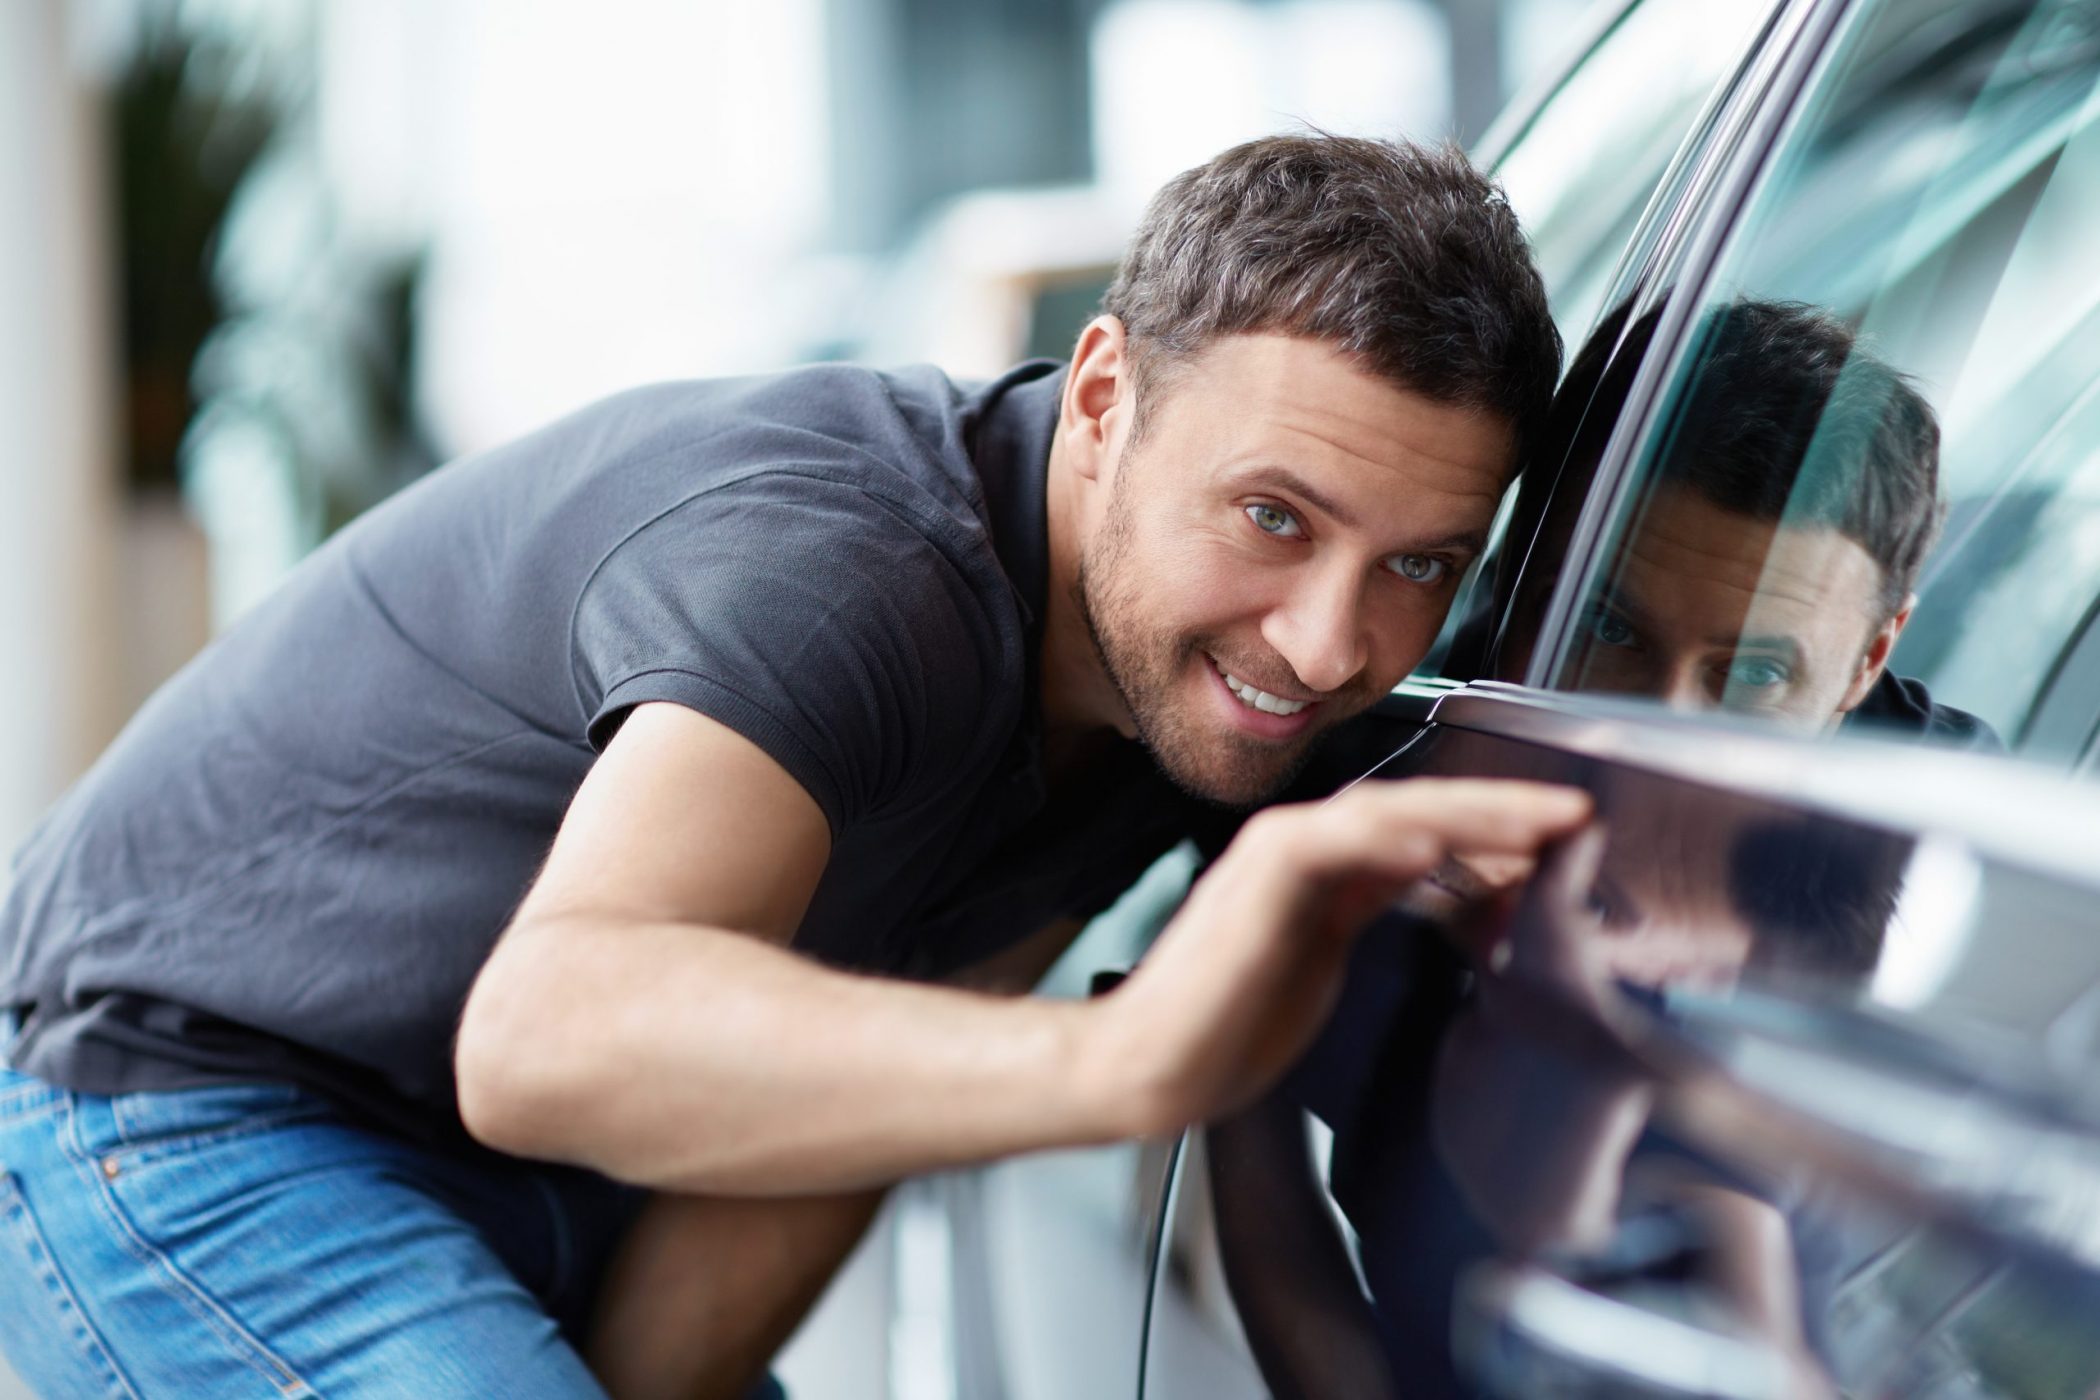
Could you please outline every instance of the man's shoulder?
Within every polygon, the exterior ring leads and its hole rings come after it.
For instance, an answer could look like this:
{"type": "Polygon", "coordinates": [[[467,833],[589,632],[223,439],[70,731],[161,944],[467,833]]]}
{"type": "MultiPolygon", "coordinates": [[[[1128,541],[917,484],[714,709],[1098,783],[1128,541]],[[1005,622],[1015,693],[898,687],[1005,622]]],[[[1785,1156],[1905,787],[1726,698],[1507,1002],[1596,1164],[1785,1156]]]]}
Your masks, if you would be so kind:
{"type": "Polygon", "coordinates": [[[956,429],[965,414],[970,389],[928,365],[886,370],[844,363],[823,363],[746,376],[666,381],[625,390],[585,406],[545,431],[590,439],[602,446],[604,456],[646,456],[660,453],[697,452],[756,459],[816,460],[909,470],[956,444],[956,429]]]}
{"type": "Polygon", "coordinates": [[[955,380],[932,366],[879,369],[843,364],[813,365],[766,375],[650,385],[599,402],[573,420],[555,454],[592,459],[562,491],[573,504],[561,514],[611,514],[618,541],[610,551],[637,555],[707,547],[729,534],[747,543],[758,530],[775,562],[808,559],[819,572],[849,571],[860,560],[879,573],[921,565],[965,578],[986,601],[1028,591],[1041,568],[1042,486],[1059,380],[1052,362],[1031,362],[987,383],[955,380]]]}
{"type": "Polygon", "coordinates": [[[2004,753],[2004,742],[1991,726],[1977,715],[1934,701],[1923,683],[1885,670],[1860,704],[1844,718],[1845,727],[1849,730],[1921,739],[1934,745],[1986,753],[2004,753]]]}
{"type": "Polygon", "coordinates": [[[760,375],[653,383],[603,398],[464,466],[459,487],[564,518],[597,518],[623,535],[702,496],[731,491],[731,499],[795,493],[800,482],[823,479],[866,494],[870,505],[937,522],[943,537],[976,529],[986,512],[966,444],[971,391],[930,366],[883,370],[844,364],[820,364],[760,375]]]}

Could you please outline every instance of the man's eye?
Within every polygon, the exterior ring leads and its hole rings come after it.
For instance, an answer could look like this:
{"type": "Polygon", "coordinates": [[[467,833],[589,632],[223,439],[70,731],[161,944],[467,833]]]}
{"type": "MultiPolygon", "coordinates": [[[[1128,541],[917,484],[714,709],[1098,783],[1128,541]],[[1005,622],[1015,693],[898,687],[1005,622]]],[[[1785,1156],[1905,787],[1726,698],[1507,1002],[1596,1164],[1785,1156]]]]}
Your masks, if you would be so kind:
{"type": "Polygon", "coordinates": [[[1447,561],[1433,556],[1418,554],[1404,554],[1391,557],[1386,563],[1389,570],[1410,582],[1426,585],[1438,583],[1446,576],[1449,566],[1447,561]]]}
{"type": "Polygon", "coordinates": [[[1634,641],[1633,629],[1622,619],[1609,611],[1599,610],[1590,614],[1587,625],[1592,636],[1599,642],[1607,646],[1618,647],[1631,646],[1634,641]]]}
{"type": "Polygon", "coordinates": [[[1280,537],[1295,537],[1303,534],[1302,529],[1291,513],[1277,506],[1266,504],[1253,504],[1244,508],[1249,519],[1263,532],[1280,537]]]}
{"type": "Polygon", "coordinates": [[[1731,661],[1727,669],[1728,685],[1760,689],[1783,685],[1791,679],[1790,669],[1782,662],[1766,658],[1738,658],[1731,661]]]}

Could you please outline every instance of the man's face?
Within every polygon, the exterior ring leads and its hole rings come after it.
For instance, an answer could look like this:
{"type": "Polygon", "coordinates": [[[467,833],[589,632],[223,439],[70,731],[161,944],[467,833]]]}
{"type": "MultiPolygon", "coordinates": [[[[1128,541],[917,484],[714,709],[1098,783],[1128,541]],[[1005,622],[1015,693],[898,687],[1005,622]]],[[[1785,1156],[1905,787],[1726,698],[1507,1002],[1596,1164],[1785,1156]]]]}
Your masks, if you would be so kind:
{"type": "Polygon", "coordinates": [[[1229,805],[1252,805],[1288,782],[1320,733],[1369,706],[1401,680],[1426,652],[1448,610],[1459,575],[1481,547],[1512,464],[1512,434],[1503,422],[1403,391],[1319,343],[1274,334],[1221,337],[1155,395],[1142,441],[1115,454],[1104,500],[1089,525],[1076,592],[1108,672],[1140,737],[1169,776],[1192,793],[1229,805]]]}
{"type": "Polygon", "coordinates": [[[1680,486],[1659,489],[1617,560],[1615,575],[1583,619],[1575,683],[1581,689],[1649,696],[1682,710],[1726,709],[1772,718],[1804,729],[1826,728],[1859,703],[1878,674],[1901,623],[1885,623],[1878,614],[1883,571],[1867,549],[1832,527],[1782,525],[1731,512],[1680,486]]]}

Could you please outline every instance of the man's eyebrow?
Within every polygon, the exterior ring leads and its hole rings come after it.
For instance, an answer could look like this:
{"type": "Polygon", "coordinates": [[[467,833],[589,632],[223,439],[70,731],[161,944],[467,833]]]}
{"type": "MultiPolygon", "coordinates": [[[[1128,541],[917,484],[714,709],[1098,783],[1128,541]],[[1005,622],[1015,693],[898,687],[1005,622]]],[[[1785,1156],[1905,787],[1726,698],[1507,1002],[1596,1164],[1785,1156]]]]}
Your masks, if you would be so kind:
{"type": "Polygon", "coordinates": [[[1643,609],[1615,587],[1608,585],[1600,591],[1592,605],[1615,614],[1639,631],[1650,632],[1654,631],[1652,622],[1643,609]]]}
{"type": "Polygon", "coordinates": [[[1785,653],[1788,659],[1798,664],[1804,653],[1799,641],[1791,635],[1781,634],[1768,634],[1753,636],[1740,636],[1728,639],[1712,638],[1713,644],[1730,646],[1737,651],[1769,651],[1785,653]]]}
{"type": "Polygon", "coordinates": [[[1247,473],[1242,479],[1248,485],[1268,485],[1297,496],[1343,526],[1353,528],[1358,523],[1354,515],[1324,493],[1313,487],[1297,474],[1286,467],[1265,464],[1247,473]]]}
{"type": "MultiPolygon", "coordinates": [[[[1797,638],[1789,634],[1729,635],[1711,633],[1702,640],[1709,646],[1729,648],[1734,651],[1769,651],[1783,653],[1797,666],[1806,652],[1797,638]]],[[[1616,589],[1608,587],[1600,594],[1597,604],[1619,615],[1638,630],[1653,633],[1654,623],[1641,608],[1616,589]]]]}
{"type": "MultiPolygon", "coordinates": [[[[1264,465],[1249,472],[1239,480],[1242,484],[1271,487],[1296,496],[1345,528],[1355,528],[1359,522],[1354,514],[1285,466],[1264,465]]],[[[1469,529],[1432,539],[1408,541],[1403,547],[1407,550],[1481,553],[1486,548],[1487,532],[1481,529],[1469,529]]]]}
{"type": "Polygon", "coordinates": [[[1411,542],[1408,548],[1416,550],[1456,552],[1477,555],[1486,550],[1487,532],[1479,529],[1471,529],[1432,539],[1411,542]]]}

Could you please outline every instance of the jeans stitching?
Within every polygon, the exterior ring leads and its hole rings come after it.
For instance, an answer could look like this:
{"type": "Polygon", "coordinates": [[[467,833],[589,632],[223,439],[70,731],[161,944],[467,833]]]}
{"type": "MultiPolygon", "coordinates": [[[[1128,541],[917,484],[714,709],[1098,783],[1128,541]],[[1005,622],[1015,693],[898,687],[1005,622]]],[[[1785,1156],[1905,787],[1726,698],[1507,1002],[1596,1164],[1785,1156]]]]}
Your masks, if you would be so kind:
{"type": "Polygon", "coordinates": [[[148,1240],[116,1199],[110,1183],[83,1144],[77,1110],[69,1115],[62,1131],[64,1154],[101,1204],[123,1247],[162,1287],[223,1341],[241,1362],[259,1374],[284,1396],[314,1394],[292,1368],[237,1321],[223,1304],[175,1262],[171,1255],[148,1240]]]}
{"type": "MultiPolygon", "coordinates": [[[[156,1141],[197,1131],[183,1125],[157,1130],[150,1125],[151,1112],[147,1112],[148,1124],[142,1127],[136,1120],[142,1099],[183,1100],[198,1094],[217,1095],[219,1104],[224,1105],[229,1092],[263,1101],[249,1111],[249,1116],[260,1113],[280,1113],[295,1107],[319,1107],[311,1099],[302,1101],[299,1089],[289,1085],[261,1084],[234,1086],[211,1086],[201,1089],[145,1090],[110,1097],[108,1103],[117,1138],[122,1143],[156,1141]]],[[[211,1131],[212,1125],[207,1123],[200,1131],[211,1131]]]]}
{"type": "Polygon", "coordinates": [[[68,1323],[91,1365],[109,1382],[112,1393],[139,1400],[138,1393],[121,1370],[107,1344],[60,1269],[41,1228],[11,1172],[0,1170],[0,1211],[15,1227],[30,1263],[46,1289],[55,1299],[64,1322],[68,1323]]]}
{"type": "Polygon", "coordinates": [[[307,1119],[322,1120],[331,1117],[331,1110],[323,1104],[299,1104],[290,1107],[245,1118],[239,1122],[212,1128],[173,1131],[167,1134],[147,1137],[135,1145],[124,1137],[122,1125],[118,1124],[117,1142],[103,1156],[133,1170],[167,1157],[203,1147],[238,1139],[307,1119]]]}

